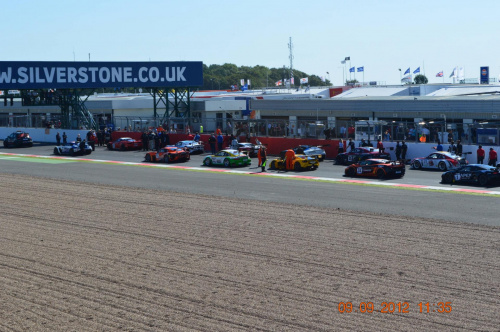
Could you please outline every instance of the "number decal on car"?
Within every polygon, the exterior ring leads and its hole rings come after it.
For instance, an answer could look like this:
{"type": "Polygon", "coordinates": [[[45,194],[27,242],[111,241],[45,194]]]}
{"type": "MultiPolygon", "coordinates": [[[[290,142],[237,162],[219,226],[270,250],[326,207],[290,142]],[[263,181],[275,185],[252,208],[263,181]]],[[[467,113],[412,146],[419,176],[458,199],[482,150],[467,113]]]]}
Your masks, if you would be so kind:
{"type": "Polygon", "coordinates": [[[459,181],[461,179],[461,175],[459,173],[455,173],[454,176],[455,181],[459,181]]]}
{"type": "Polygon", "coordinates": [[[361,167],[357,167],[357,172],[358,174],[362,174],[363,170],[363,168],[361,167]]]}

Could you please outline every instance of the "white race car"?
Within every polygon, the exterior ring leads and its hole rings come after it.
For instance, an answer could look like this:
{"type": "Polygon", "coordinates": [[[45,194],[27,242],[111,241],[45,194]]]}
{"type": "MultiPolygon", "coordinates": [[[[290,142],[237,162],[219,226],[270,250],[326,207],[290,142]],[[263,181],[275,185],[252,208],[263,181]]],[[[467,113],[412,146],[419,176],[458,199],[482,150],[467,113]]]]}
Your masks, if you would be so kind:
{"type": "Polygon", "coordinates": [[[193,140],[187,140],[183,141],[180,141],[175,144],[175,147],[183,149],[185,149],[191,153],[189,154],[194,154],[198,153],[200,154],[204,152],[204,147],[203,142],[197,142],[193,140]]]}
{"type": "Polygon", "coordinates": [[[411,163],[411,167],[415,169],[424,169],[422,168],[431,169],[438,169],[444,171],[451,169],[455,169],[467,164],[467,161],[463,158],[454,154],[447,152],[435,152],[426,157],[421,157],[412,159],[411,163]]]}

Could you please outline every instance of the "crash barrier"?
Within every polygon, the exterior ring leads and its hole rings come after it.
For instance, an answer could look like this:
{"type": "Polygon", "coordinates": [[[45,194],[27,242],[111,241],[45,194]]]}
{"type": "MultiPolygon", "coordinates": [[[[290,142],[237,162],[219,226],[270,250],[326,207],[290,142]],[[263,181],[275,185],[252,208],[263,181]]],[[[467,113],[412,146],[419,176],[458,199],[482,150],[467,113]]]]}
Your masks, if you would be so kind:
{"type": "MultiPolygon", "coordinates": [[[[258,139],[267,149],[267,153],[271,155],[278,155],[281,151],[296,147],[300,145],[304,145],[321,146],[325,151],[328,158],[333,158],[337,155],[338,147],[338,140],[305,139],[300,139],[277,137],[250,137],[250,142],[255,144],[258,139]]],[[[134,132],[114,131],[111,135],[113,141],[121,137],[130,137],[139,140],[141,140],[142,133],[134,132]]],[[[171,145],[183,140],[192,140],[195,136],[186,134],[169,134],[169,141],[171,145]]],[[[204,144],[205,151],[210,151],[210,146],[208,141],[211,135],[205,134],[200,135],[200,139],[204,144]]],[[[226,148],[231,144],[229,135],[223,135],[224,140],[223,147],[226,148]]],[[[237,138],[239,142],[246,142],[248,141],[246,136],[241,136],[237,138]]]]}

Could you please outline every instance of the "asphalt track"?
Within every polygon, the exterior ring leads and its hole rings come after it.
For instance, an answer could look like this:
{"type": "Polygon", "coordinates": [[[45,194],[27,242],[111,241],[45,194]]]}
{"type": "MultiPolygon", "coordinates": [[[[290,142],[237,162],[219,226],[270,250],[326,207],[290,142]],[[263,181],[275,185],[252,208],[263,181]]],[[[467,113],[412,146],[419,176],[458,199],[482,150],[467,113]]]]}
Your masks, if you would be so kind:
{"type": "MultiPolygon", "coordinates": [[[[101,160],[97,162],[78,161],[83,158],[60,159],[44,158],[21,158],[4,154],[0,156],[0,173],[21,174],[113,185],[188,193],[213,195],[214,200],[222,200],[227,197],[333,208],[371,213],[430,218],[443,220],[500,226],[500,210],[499,205],[500,195],[480,194],[489,190],[499,192],[500,188],[481,188],[473,186],[454,186],[450,189],[466,190],[471,192],[446,191],[451,187],[439,184],[440,173],[408,170],[405,178],[383,181],[376,180],[346,183],[342,182],[313,180],[299,177],[313,176],[341,180],[344,167],[332,165],[331,161],[324,161],[317,171],[298,173],[270,172],[271,176],[258,174],[247,174],[258,171],[255,164],[249,168],[235,169],[241,173],[222,173],[201,167],[203,156],[193,156],[191,162],[177,165],[192,167],[196,169],[180,169],[161,167],[149,167],[142,164],[144,153],[139,151],[122,152],[96,148],[95,152],[84,159],[101,160]],[[412,184],[438,187],[433,189],[412,188],[412,184]],[[132,164],[115,163],[103,161],[116,161],[127,162],[132,164]],[[407,187],[397,187],[393,185],[403,184],[407,187]]],[[[52,146],[37,146],[27,149],[0,149],[1,153],[26,154],[52,157],[52,146]]],[[[186,202],[186,206],[196,209],[196,203],[186,202]]],[[[82,198],[90,194],[82,191],[82,198]]]]}

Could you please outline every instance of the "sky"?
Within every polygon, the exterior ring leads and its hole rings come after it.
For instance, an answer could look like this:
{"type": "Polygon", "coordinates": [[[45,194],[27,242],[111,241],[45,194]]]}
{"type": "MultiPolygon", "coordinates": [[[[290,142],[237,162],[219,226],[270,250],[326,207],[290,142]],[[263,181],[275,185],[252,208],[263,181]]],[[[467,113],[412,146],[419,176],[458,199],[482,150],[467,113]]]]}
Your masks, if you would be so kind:
{"type": "Polygon", "coordinates": [[[480,66],[490,66],[490,77],[498,78],[500,73],[500,41],[499,26],[500,0],[469,1],[455,0],[414,1],[394,0],[367,0],[347,1],[329,0],[299,1],[293,0],[283,1],[153,0],[137,1],[75,0],[55,1],[14,0],[2,2],[0,26],[1,35],[0,61],[89,61],[107,61],[202,61],[205,65],[231,63],[240,66],[262,66],[278,68],[290,66],[288,43],[291,36],[293,47],[293,67],[309,74],[324,76],[336,85],[342,84],[346,67],[340,62],[350,56],[350,66],[364,67],[364,73],[355,73],[357,81],[376,81],[388,84],[399,84],[401,76],[409,67],[411,72],[420,67],[420,72],[426,75],[430,83],[447,83],[453,81],[449,76],[455,66],[464,67],[466,78],[479,78],[480,66]],[[439,71],[444,71],[444,78],[435,77],[439,71]]]}

